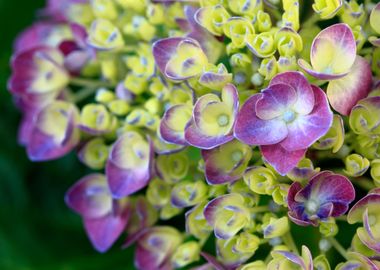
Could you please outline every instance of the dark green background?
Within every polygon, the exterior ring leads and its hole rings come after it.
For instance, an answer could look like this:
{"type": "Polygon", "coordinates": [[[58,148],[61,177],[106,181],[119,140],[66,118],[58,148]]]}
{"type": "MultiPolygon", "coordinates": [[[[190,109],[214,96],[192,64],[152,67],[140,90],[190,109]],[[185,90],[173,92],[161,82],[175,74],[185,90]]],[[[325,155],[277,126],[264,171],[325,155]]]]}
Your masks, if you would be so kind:
{"type": "Polygon", "coordinates": [[[86,173],[83,168],[78,162],[74,154],[57,161],[45,163],[32,163],[28,161],[24,148],[17,144],[17,130],[20,117],[12,102],[11,97],[6,88],[6,83],[10,74],[9,65],[9,60],[12,50],[12,43],[18,33],[33,22],[36,10],[44,5],[44,0],[0,0],[0,91],[0,269],[5,270],[34,269],[55,269],[60,270],[81,269],[133,269],[132,259],[133,255],[132,250],[120,250],[117,246],[105,254],[99,254],[93,250],[86,236],[82,226],[81,218],[69,210],[65,205],[63,199],[65,191],[78,179],[86,173]]]}

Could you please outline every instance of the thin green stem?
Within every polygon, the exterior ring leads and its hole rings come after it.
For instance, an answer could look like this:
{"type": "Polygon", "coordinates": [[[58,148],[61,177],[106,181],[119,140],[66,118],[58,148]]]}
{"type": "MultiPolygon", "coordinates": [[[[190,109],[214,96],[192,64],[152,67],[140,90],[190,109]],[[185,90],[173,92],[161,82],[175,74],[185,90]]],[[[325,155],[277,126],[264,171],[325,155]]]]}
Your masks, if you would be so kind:
{"type": "Polygon", "coordinates": [[[88,88],[84,88],[79,91],[73,95],[72,103],[78,103],[82,101],[92,95],[97,91],[97,88],[89,87],[88,88]]]}
{"type": "Polygon", "coordinates": [[[341,255],[343,257],[347,260],[348,260],[347,252],[345,248],[333,237],[330,237],[326,239],[330,242],[330,243],[341,255]]]}
{"type": "Polygon", "coordinates": [[[81,78],[73,77],[71,78],[70,79],[70,84],[75,86],[79,86],[89,88],[95,88],[106,87],[111,88],[115,86],[111,83],[103,81],[87,79],[81,78]]]}
{"type": "Polygon", "coordinates": [[[373,182],[369,179],[365,177],[358,177],[360,178],[355,178],[355,179],[351,181],[354,185],[356,185],[365,190],[368,191],[369,191],[376,187],[375,186],[373,182]]]}
{"type": "Polygon", "coordinates": [[[260,206],[254,207],[249,211],[252,213],[258,213],[270,211],[270,210],[269,206],[265,205],[266,206],[260,206]]]}
{"type": "Polygon", "coordinates": [[[299,252],[294,240],[289,230],[283,237],[282,236],[284,242],[286,245],[287,246],[294,252],[298,255],[299,255],[299,252]]]}

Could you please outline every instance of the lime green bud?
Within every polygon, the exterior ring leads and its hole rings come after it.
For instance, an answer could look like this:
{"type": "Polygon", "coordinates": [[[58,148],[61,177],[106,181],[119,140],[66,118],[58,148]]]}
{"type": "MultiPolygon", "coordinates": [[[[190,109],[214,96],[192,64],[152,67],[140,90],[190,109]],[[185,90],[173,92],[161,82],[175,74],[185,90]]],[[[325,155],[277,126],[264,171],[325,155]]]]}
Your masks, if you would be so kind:
{"type": "Polygon", "coordinates": [[[236,67],[246,68],[251,65],[252,60],[251,57],[244,53],[238,53],[231,55],[230,60],[230,62],[231,66],[236,67]]]}
{"type": "Polygon", "coordinates": [[[180,208],[174,207],[170,202],[163,207],[161,208],[160,212],[160,216],[159,216],[161,220],[168,220],[175,216],[179,215],[182,211],[182,209],[180,208]]]}
{"type": "Polygon", "coordinates": [[[239,234],[237,240],[236,239],[235,250],[239,253],[253,253],[259,248],[260,242],[260,238],[253,234],[247,232],[243,232],[239,234]]]}
{"type": "Polygon", "coordinates": [[[367,98],[360,101],[358,103],[351,111],[349,119],[349,123],[352,130],[357,134],[380,134],[380,127],[378,123],[380,119],[379,108],[373,103],[371,98],[367,98]]]}
{"type": "Polygon", "coordinates": [[[185,152],[181,152],[168,155],[161,155],[157,157],[156,164],[157,170],[160,177],[165,181],[169,183],[175,183],[181,180],[187,175],[189,167],[189,159],[185,152]]]}
{"type": "Polygon", "coordinates": [[[124,46],[124,41],[119,30],[111,21],[103,19],[96,19],[92,24],[89,33],[88,42],[93,46],[100,49],[109,50],[119,48],[124,46]]]}
{"type": "Polygon", "coordinates": [[[158,215],[157,211],[148,201],[145,196],[140,195],[136,197],[132,197],[132,201],[131,205],[132,207],[131,216],[128,222],[127,229],[127,233],[132,234],[141,231],[142,224],[147,227],[149,227],[156,223],[158,219],[158,215]]]}
{"type": "Polygon", "coordinates": [[[182,208],[195,205],[201,202],[207,198],[208,192],[208,186],[203,180],[199,180],[194,182],[188,180],[186,181],[182,181],[175,184],[172,190],[171,195],[171,204],[177,207],[182,208]]]}
{"type": "Polygon", "coordinates": [[[373,159],[380,158],[380,136],[378,135],[358,135],[356,138],[355,145],[354,143],[355,151],[358,153],[364,156],[369,159],[373,159]]]}
{"type": "Polygon", "coordinates": [[[279,60],[277,62],[277,68],[279,73],[281,73],[287,71],[294,71],[298,70],[297,58],[294,56],[288,57],[284,56],[280,56],[279,60]]]}
{"type": "Polygon", "coordinates": [[[93,11],[95,17],[103,19],[114,20],[118,17],[118,13],[115,5],[113,1],[107,0],[92,0],[91,3],[93,11]]]}
{"type": "Polygon", "coordinates": [[[160,112],[161,110],[161,103],[156,97],[152,97],[145,102],[144,107],[148,112],[152,114],[156,114],[160,112]]]}
{"type": "Polygon", "coordinates": [[[367,257],[374,256],[375,256],[376,252],[373,250],[369,248],[364,244],[363,243],[360,239],[357,234],[355,234],[352,239],[351,246],[353,250],[361,254],[362,254],[367,257]]]}
{"type": "Polygon", "coordinates": [[[263,77],[264,75],[265,80],[269,80],[271,79],[277,74],[278,68],[277,62],[274,56],[270,56],[272,57],[264,59],[263,60],[258,71],[263,77]]]}
{"type": "Polygon", "coordinates": [[[203,212],[204,208],[208,202],[209,201],[204,201],[199,204],[190,210],[186,213],[186,231],[190,234],[198,239],[203,240],[201,239],[206,239],[212,231],[213,229],[207,222],[207,221],[204,216],[203,212]]]}
{"type": "Polygon", "coordinates": [[[335,16],[336,13],[338,12],[342,5],[342,0],[314,0],[314,4],[312,6],[314,10],[317,14],[319,14],[321,19],[329,19],[335,16]]]}
{"type": "Polygon", "coordinates": [[[278,219],[276,218],[270,217],[268,221],[264,223],[263,223],[262,227],[264,238],[271,238],[280,237],[282,236],[289,231],[289,223],[288,219],[285,215],[284,217],[278,219]]]}
{"type": "Polygon", "coordinates": [[[332,126],[330,127],[329,131],[314,144],[314,148],[321,150],[325,150],[332,149],[332,153],[337,153],[341,148],[343,146],[345,134],[343,119],[339,115],[335,114],[334,114],[332,126]]]}
{"type": "Polygon", "coordinates": [[[134,36],[145,41],[149,41],[153,39],[155,35],[156,31],[156,28],[151,24],[148,21],[145,17],[141,16],[135,16],[132,18],[132,22],[124,26],[123,31],[125,34],[134,36]]]}
{"type": "Polygon", "coordinates": [[[281,56],[294,56],[297,52],[301,52],[303,49],[303,42],[301,37],[297,32],[290,28],[280,28],[275,35],[275,42],[277,46],[277,48],[281,56]]]}
{"type": "Polygon", "coordinates": [[[371,162],[371,168],[370,173],[373,180],[376,186],[380,186],[380,159],[376,159],[371,162]]]}
{"type": "Polygon", "coordinates": [[[266,58],[272,56],[276,51],[276,45],[275,43],[273,34],[270,32],[264,32],[257,35],[253,34],[251,35],[247,35],[246,41],[247,43],[248,48],[257,56],[261,58],[266,58]]]}
{"type": "Polygon", "coordinates": [[[235,0],[233,1],[226,1],[228,2],[228,6],[233,13],[241,15],[245,15],[253,17],[257,14],[259,10],[263,10],[263,1],[249,0],[235,0]]]}
{"type": "Polygon", "coordinates": [[[354,27],[353,26],[352,31],[357,45],[357,51],[360,51],[365,43],[366,41],[366,35],[364,31],[362,26],[358,25],[354,27]]]}
{"type": "Polygon", "coordinates": [[[262,85],[263,85],[264,81],[264,80],[263,76],[259,73],[254,73],[251,78],[251,81],[254,86],[258,87],[262,85]]]}
{"type": "Polygon", "coordinates": [[[70,22],[74,22],[83,25],[89,25],[94,20],[94,16],[92,8],[90,4],[84,3],[72,3],[68,6],[68,10],[66,14],[70,22]]]}
{"type": "Polygon", "coordinates": [[[171,89],[169,99],[171,104],[174,105],[180,104],[184,104],[188,103],[192,105],[192,93],[189,89],[182,87],[178,87],[176,86],[171,89]]]}
{"type": "Polygon", "coordinates": [[[255,32],[254,28],[252,24],[248,19],[240,17],[233,17],[229,19],[228,19],[226,23],[223,25],[223,31],[226,36],[230,38],[232,43],[235,48],[243,48],[245,45],[246,41],[246,37],[250,35],[253,35],[255,32]]]}
{"type": "Polygon", "coordinates": [[[238,270],[266,270],[267,268],[266,264],[262,261],[255,261],[253,262],[239,266],[237,269],[238,270]]]}
{"type": "Polygon", "coordinates": [[[206,6],[202,8],[197,12],[196,17],[197,22],[211,33],[214,35],[219,36],[223,33],[223,26],[230,17],[230,15],[225,8],[221,5],[216,5],[214,6],[206,6]]]}
{"type": "Polygon", "coordinates": [[[245,203],[248,207],[252,207],[258,204],[259,200],[259,195],[253,192],[249,189],[247,185],[243,180],[239,180],[232,183],[228,186],[228,189],[229,193],[238,193],[244,196],[245,203]]]}
{"type": "Polygon", "coordinates": [[[100,62],[102,76],[109,81],[114,82],[116,82],[118,78],[119,73],[118,66],[118,61],[114,58],[110,57],[112,58],[102,59],[100,62]]]}
{"type": "Polygon", "coordinates": [[[329,264],[328,260],[325,255],[322,254],[318,256],[313,260],[314,268],[318,270],[331,270],[330,264],[329,264]]]}
{"type": "Polygon", "coordinates": [[[146,89],[147,87],[147,83],[146,78],[140,77],[135,75],[131,73],[128,73],[124,82],[124,87],[126,88],[133,93],[133,94],[138,95],[142,94],[146,89]]]}
{"type": "Polygon", "coordinates": [[[151,116],[148,112],[140,108],[135,108],[137,109],[133,109],[127,116],[126,119],[126,123],[130,124],[128,125],[139,126],[145,126],[148,121],[150,120],[151,116]]]}
{"type": "Polygon", "coordinates": [[[92,169],[98,170],[99,169],[103,169],[107,160],[109,152],[109,149],[102,138],[94,138],[86,143],[80,150],[79,153],[79,157],[82,162],[87,166],[92,169]]]}
{"type": "Polygon", "coordinates": [[[222,4],[223,2],[223,0],[200,0],[199,3],[200,1],[200,5],[201,7],[214,6],[218,4],[222,4]]]}
{"type": "Polygon", "coordinates": [[[347,175],[356,177],[359,176],[363,175],[368,169],[370,165],[370,163],[368,159],[357,154],[352,154],[348,156],[347,156],[345,160],[345,165],[346,167],[344,171],[347,175]]]}
{"type": "Polygon", "coordinates": [[[356,0],[350,0],[349,2],[345,1],[344,0],[343,9],[341,13],[340,11],[340,18],[342,22],[347,24],[351,27],[354,28],[354,27],[359,25],[362,23],[366,16],[363,4],[358,4],[356,0]]]}
{"type": "Polygon", "coordinates": [[[333,237],[337,234],[339,229],[336,223],[334,218],[330,217],[324,220],[321,220],[319,228],[320,233],[325,237],[333,237]]]}
{"type": "Polygon", "coordinates": [[[320,171],[320,168],[314,168],[314,166],[311,160],[307,158],[303,158],[298,164],[297,167],[290,171],[287,175],[291,180],[300,182],[305,181],[309,179],[315,174],[320,171]]]}
{"type": "Polygon", "coordinates": [[[155,25],[162,24],[165,22],[165,13],[163,5],[159,4],[154,4],[150,3],[147,8],[146,11],[146,16],[151,24],[155,25]]]}
{"type": "Polygon", "coordinates": [[[252,191],[256,193],[265,195],[266,194],[270,195],[273,191],[274,185],[277,184],[276,177],[273,172],[269,169],[265,167],[261,166],[256,166],[258,167],[252,167],[247,170],[243,177],[244,180],[247,185],[252,191]]]}
{"type": "Polygon", "coordinates": [[[160,78],[155,77],[155,78],[152,79],[149,86],[149,90],[157,99],[162,101],[167,99],[169,95],[169,91],[167,87],[164,83],[160,78]]]}
{"type": "MultiPolygon", "coordinates": [[[[223,263],[227,264],[225,265],[232,264],[237,264],[240,262],[245,261],[253,255],[255,251],[250,250],[246,252],[240,252],[236,250],[237,245],[238,241],[241,241],[240,235],[237,235],[227,240],[219,239],[216,240],[216,244],[218,252],[218,254],[220,257],[223,263]]],[[[252,247],[255,247],[254,243],[252,247]]]]}
{"type": "Polygon", "coordinates": [[[119,100],[114,100],[108,103],[107,105],[110,111],[114,114],[118,116],[125,116],[130,110],[130,105],[124,100],[123,100],[117,99],[119,100]]]}
{"type": "Polygon", "coordinates": [[[199,260],[201,248],[198,242],[194,241],[190,241],[182,244],[178,247],[172,256],[172,262],[175,268],[180,268],[185,266],[193,262],[195,262],[199,260]]]}
{"type": "Polygon", "coordinates": [[[287,204],[287,199],[288,191],[290,186],[286,184],[277,184],[274,188],[272,194],[271,193],[274,202],[279,205],[285,206],[286,208],[287,204]]]}
{"type": "Polygon", "coordinates": [[[100,103],[108,103],[114,100],[116,97],[114,93],[114,92],[104,88],[99,88],[96,93],[95,100],[100,103]]]}
{"type": "Polygon", "coordinates": [[[218,197],[222,195],[226,194],[227,190],[227,189],[226,185],[222,184],[220,185],[212,185],[209,187],[209,191],[208,196],[210,198],[218,197]]]}
{"type": "Polygon", "coordinates": [[[157,208],[161,208],[170,202],[171,189],[171,185],[158,178],[153,178],[155,179],[151,180],[148,186],[146,193],[146,197],[149,202],[154,206],[157,208]]]}
{"type": "Polygon", "coordinates": [[[283,3],[284,12],[282,16],[282,27],[289,27],[294,29],[292,30],[298,31],[299,27],[300,27],[299,20],[299,1],[297,0],[284,0],[283,3]]]}
{"type": "Polygon", "coordinates": [[[270,30],[271,30],[272,24],[271,19],[269,14],[261,10],[259,10],[256,17],[255,16],[255,21],[254,25],[256,30],[259,32],[266,32],[270,30]]]}
{"type": "Polygon", "coordinates": [[[137,12],[142,12],[145,10],[146,6],[146,1],[144,0],[115,0],[117,4],[121,6],[123,8],[129,11],[131,9],[137,12]]]}
{"type": "Polygon", "coordinates": [[[83,130],[91,134],[109,133],[115,128],[116,120],[108,111],[104,105],[100,104],[88,104],[82,108],[80,119],[80,125],[83,130]]]}

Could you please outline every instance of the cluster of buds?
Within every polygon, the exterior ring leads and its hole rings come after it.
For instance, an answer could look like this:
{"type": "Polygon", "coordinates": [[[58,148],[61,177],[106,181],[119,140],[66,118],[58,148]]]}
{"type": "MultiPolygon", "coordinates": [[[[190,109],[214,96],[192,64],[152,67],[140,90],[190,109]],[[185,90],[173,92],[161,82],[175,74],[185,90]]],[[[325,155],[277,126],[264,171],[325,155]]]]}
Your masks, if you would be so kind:
{"type": "Polygon", "coordinates": [[[380,211],[380,140],[380,5],[370,1],[320,0],[308,1],[288,0],[48,0],[37,22],[17,37],[11,62],[12,75],[7,86],[23,116],[19,131],[19,142],[26,147],[30,161],[45,161],[59,158],[74,150],[80,162],[92,171],[68,189],[65,199],[68,206],[82,217],[85,230],[94,248],[100,252],[106,252],[125,233],[124,248],[135,244],[135,267],[142,270],[165,270],[182,268],[198,270],[305,269],[380,269],[380,211]],[[294,241],[291,231],[302,231],[305,226],[317,227],[319,245],[302,239],[294,241]],[[344,247],[334,237],[340,233],[352,240],[351,246],[344,247]],[[339,260],[329,260],[327,252],[334,247],[341,256],[339,260]],[[363,223],[356,231],[344,229],[355,223],[363,223]]]}

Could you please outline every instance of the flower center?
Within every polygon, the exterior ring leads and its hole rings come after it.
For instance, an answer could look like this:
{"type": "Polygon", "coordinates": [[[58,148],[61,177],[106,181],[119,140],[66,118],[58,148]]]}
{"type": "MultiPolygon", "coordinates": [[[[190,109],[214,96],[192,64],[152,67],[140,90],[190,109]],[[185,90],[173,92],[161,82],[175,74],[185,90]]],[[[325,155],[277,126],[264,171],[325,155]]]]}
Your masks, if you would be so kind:
{"type": "Polygon", "coordinates": [[[228,125],[229,121],[229,117],[225,114],[221,114],[220,116],[219,114],[217,121],[219,126],[223,127],[228,125]]]}
{"type": "Polygon", "coordinates": [[[377,219],[376,220],[376,216],[372,215],[369,215],[368,219],[369,225],[373,226],[374,224],[375,226],[377,219]]]}
{"type": "Polygon", "coordinates": [[[310,200],[308,200],[305,204],[306,211],[309,215],[313,215],[317,212],[319,207],[319,203],[316,201],[312,199],[310,200]]]}
{"type": "Polygon", "coordinates": [[[238,162],[242,159],[243,155],[243,153],[239,150],[237,150],[233,152],[232,155],[232,159],[234,162],[238,162]]]}
{"type": "Polygon", "coordinates": [[[290,123],[290,122],[294,121],[294,120],[296,116],[295,112],[290,110],[288,111],[286,111],[283,115],[283,119],[286,123],[290,123]]]}

